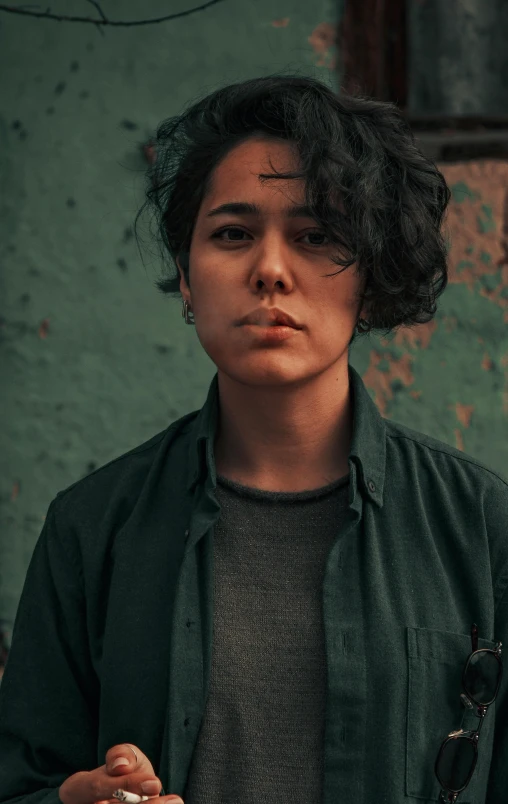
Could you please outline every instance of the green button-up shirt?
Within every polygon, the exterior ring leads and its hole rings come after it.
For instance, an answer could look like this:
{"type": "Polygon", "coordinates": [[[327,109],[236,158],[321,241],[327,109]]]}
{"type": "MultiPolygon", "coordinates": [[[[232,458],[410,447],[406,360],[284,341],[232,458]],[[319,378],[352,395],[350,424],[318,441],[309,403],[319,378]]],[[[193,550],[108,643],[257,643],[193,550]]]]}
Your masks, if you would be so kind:
{"type": "MultiPolygon", "coordinates": [[[[104,765],[106,751],[116,743],[135,743],[150,759],[166,793],[183,794],[209,691],[213,630],[213,528],[220,515],[213,450],[218,410],[218,386],[215,374],[204,407],[179,419],[158,435],[58,493],[49,506],[46,520],[30,561],[14,625],[11,647],[0,689],[0,804],[59,804],[58,788],[70,774],[104,765]]],[[[480,649],[508,643],[508,481],[481,462],[444,443],[382,417],[357,371],[348,367],[354,414],[349,464],[349,506],[326,562],[322,591],[327,671],[323,804],[392,804],[437,802],[440,789],[433,767],[441,742],[452,730],[476,728],[475,712],[461,706],[462,670],[471,651],[471,623],[477,623],[480,649]]],[[[506,804],[508,800],[508,674],[495,703],[489,708],[481,731],[477,767],[459,804],[506,804]]]]}

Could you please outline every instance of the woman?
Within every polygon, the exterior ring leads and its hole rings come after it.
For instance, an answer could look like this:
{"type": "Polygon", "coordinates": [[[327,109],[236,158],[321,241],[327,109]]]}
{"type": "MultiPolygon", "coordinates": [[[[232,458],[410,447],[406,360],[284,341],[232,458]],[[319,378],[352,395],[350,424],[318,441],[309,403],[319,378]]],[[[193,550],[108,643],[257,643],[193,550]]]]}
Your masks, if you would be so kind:
{"type": "Polygon", "coordinates": [[[446,246],[440,229],[450,194],[438,169],[418,151],[409,128],[394,105],[333,92],[315,79],[278,75],[224,87],[159,127],[147,192],[171,271],[156,283],[161,292],[182,297],[184,318],[217,368],[204,406],[55,496],[28,569],[0,695],[0,803],[86,804],[111,798],[117,788],[141,795],[141,781],[150,779],[187,802],[331,801],[372,803],[417,800],[453,800],[465,785],[471,800],[502,804],[508,784],[508,708],[500,677],[499,639],[508,638],[508,497],[506,480],[473,458],[437,440],[381,417],[360,377],[347,360],[357,332],[394,330],[431,320],[447,281],[446,246]],[[474,727],[498,692],[483,722],[477,760],[472,741],[451,738],[435,763],[444,740],[453,729],[474,727]],[[476,648],[476,670],[487,667],[490,687],[461,686],[466,661],[476,648]],[[129,763],[113,772],[111,760],[123,756],[129,763]],[[457,750],[461,774],[449,771],[457,750]]]}

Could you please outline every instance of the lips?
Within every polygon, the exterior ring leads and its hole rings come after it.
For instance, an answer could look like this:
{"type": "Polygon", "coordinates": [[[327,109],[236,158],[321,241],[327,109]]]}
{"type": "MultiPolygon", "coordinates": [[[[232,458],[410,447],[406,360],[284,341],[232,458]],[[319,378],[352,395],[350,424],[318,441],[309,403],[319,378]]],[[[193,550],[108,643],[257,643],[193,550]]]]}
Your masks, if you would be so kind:
{"type": "Polygon", "coordinates": [[[277,308],[258,308],[250,313],[238,322],[239,325],[252,324],[263,326],[288,326],[297,329],[302,329],[301,325],[296,322],[294,318],[287,313],[277,308]]]}

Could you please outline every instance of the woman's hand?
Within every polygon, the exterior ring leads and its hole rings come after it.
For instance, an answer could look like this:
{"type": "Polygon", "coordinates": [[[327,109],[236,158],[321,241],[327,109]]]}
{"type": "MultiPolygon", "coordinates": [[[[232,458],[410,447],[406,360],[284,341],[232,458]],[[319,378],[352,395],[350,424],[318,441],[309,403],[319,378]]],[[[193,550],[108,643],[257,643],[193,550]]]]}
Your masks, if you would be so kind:
{"type": "Polygon", "coordinates": [[[153,804],[170,804],[183,804],[182,798],[174,795],[159,796],[162,784],[155,774],[152,764],[148,758],[138,747],[127,744],[118,744],[109,749],[106,755],[106,763],[92,771],[78,772],[67,778],[59,788],[59,797],[62,804],[119,804],[118,800],[113,797],[113,793],[119,789],[142,796],[157,797],[153,804]],[[120,758],[124,758],[127,763],[120,764],[113,768],[113,764],[120,758]],[[138,761],[134,755],[133,749],[137,753],[138,761]]]}

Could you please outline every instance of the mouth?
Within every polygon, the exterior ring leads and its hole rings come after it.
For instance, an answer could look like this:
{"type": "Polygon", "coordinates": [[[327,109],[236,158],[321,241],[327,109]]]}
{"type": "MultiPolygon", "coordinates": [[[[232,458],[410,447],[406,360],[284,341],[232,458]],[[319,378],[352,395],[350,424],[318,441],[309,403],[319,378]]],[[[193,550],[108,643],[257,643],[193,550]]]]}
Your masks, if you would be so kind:
{"type": "Polygon", "coordinates": [[[237,323],[241,325],[249,325],[270,328],[275,328],[280,327],[301,330],[302,328],[286,311],[275,308],[265,308],[263,307],[251,312],[237,323]]]}
{"type": "Polygon", "coordinates": [[[247,318],[239,322],[239,326],[253,326],[265,328],[289,328],[297,330],[303,329],[302,327],[291,321],[283,319],[273,321],[265,320],[257,320],[254,318],[247,318]]]}
{"type": "Polygon", "coordinates": [[[243,325],[244,329],[250,332],[259,342],[266,343],[276,343],[287,340],[298,333],[302,329],[286,325],[281,325],[276,323],[264,324],[257,323],[253,324],[248,323],[243,325]]]}
{"type": "Polygon", "coordinates": [[[271,322],[267,323],[257,322],[251,325],[255,326],[273,328],[284,328],[299,329],[299,327],[294,326],[290,324],[283,322],[271,322]]]}

